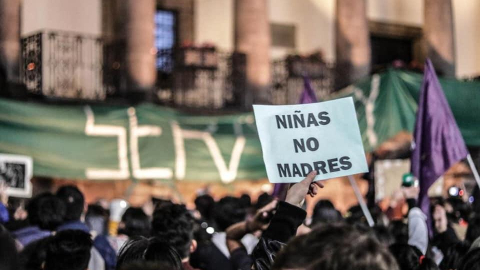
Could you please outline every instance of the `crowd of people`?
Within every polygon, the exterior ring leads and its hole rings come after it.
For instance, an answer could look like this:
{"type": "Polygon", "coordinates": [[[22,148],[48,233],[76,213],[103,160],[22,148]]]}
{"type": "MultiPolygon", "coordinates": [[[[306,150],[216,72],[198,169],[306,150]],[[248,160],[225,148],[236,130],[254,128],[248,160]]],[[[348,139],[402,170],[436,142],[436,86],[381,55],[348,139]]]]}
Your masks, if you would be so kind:
{"type": "Polygon", "coordinates": [[[402,188],[408,211],[402,218],[394,220],[388,219],[388,214],[377,207],[371,209],[376,226],[368,226],[359,206],[352,207],[347,214],[341,214],[329,200],[320,200],[315,206],[311,217],[307,217],[305,209],[305,196],[314,196],[321,191],[322,183],[313,182],[316,172],[312,172],[302,181],[290,187],[284,200],[277,200],[267,194],[262,194],[254,204],[248,195],[237,197],[225,197],[216,202],[209,194],[199,195],[195,201],[196,209],[189,209],[184,205],[174,203],[168,200],[153,199],[154,209],[130,207],[124,211],[120,221],[114,228],[109,220],[109,207],[101,202],[86,206],[84,196],[76,186],[63,186],[54,193],[44,193],[31,198],[25,207],[19,202],[0,193],[2,201],[0,205],[0,270],[189,270],[193,269],[216,270],[270,269],[275,270],[301,269],[344,270],[352,269],[361,270],[424,270],[447,269],[470,270],[480,269],[480,216],[469,209],[469,204],[453,200],[437,199],[431,205],[431,221],[416,205],[418,187],[402,188]],[[466,227],[465,235],[459,235],[457,227],[466,227]]]}

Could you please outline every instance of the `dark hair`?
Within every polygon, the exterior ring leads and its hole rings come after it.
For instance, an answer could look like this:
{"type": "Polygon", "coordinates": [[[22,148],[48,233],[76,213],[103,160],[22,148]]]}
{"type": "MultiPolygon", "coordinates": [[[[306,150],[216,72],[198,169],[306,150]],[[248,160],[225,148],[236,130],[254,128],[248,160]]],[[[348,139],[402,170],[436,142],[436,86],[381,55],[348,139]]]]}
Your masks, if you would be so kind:
{"type": "Polygon", "coordinates": [[[54,195],[50,193],[42,193],[33,198],[28,204],[26,208],[28,215],[28,220],[31,225],[36,225],[45,230],[55,230],[57,226],[61,225],[63,221],[66,214],[66,209],[65,204],[54,195]]]}
{"type": "Polygon", "coordinates": [[[155,209],[162,206],[162,205],[166,204],[170,204],[173,203],[169,200],[162,199],[160,198],[152,197],[151,200],[154,206],[154,210],[155,209]]]}
{"type": "Polygon", "coordinates": [[[15,241],[12,237],[0,223],[0,270],[15,270],[19,269],[19,264],[18,255],[16,249],[15,241]]]}
{"type": "Polygon", "coordinates": [[[203,219],[207,220],[208,221],[212,219],[213,218],[215,202],[213,198],[210,195],[206,194],[197,197],[194,202],[197,210],[199,211],[203,219]]]}
{"type": "Polygon", "coordinates": [[[374,235],[378,241],[386,247],[388,247],[396,242],[393,236],[389,230],[388,229],[388,228],[382,225],[375,225],[373,228],[374,235]]]}
{"type": "Polygon", "coordinates": [[[361,234],[352,226],[344,224],[330,224],[313,230],[308,234],[297,237],[290,241],[280,252],[274,262],[272,269],[301,269],[312,270],[316,269],[329,270],[369,269],[384,270],[397,270],[398,267],[393,257],[384,246],[383,246],[375,239],[367,234],[361,234]]]}
{"type": "Polygon", "coordinates": [[[478,214],[474,214],[472,215],[471,215],[468,221],[468,226],[467,231],[465,237],[465,241],[466,241],[471,244],[479,237],[480,237],[480,215],[478,214]]]}
{"type": "Polygon", "coordinates": [[[66,185],[68,186],[63,186],[59,188],[56,194],[60,199],[64,201],[67,207],[67,213],[65,217],[65,221],[76,221],[80,220],[82,213],[83,213],[85,200],[83,195],[81,191],[76,187],[71,185],[66,185]]]}
{"type": "Polygon", "coordinates": [[[124,234],[130,237],[139,236],[143,236],[148,237],[150,233],[151,227],[150,221],[148,216],[144,212],[141,208],[129,207],[122,216],[121,221],[122,222],[121,226],[118,230],[118,234],[124,234]]]}
{"type": "Polygon", "coordinates": [[[453,245],[448,248],[441,263],[439,264],[440,269],[458,269],[459,266],[461,261],[468,251],[470,246],[470,244],[466,242],[457,242],[459,243],[453,245]]]}
{"type": "Polygon", "coordinates": [[[257,210],[262,208],[274,200],[274,197],[270,195],[269,194],[264,192],[259,196],[255,205],[255,207],[257,210]]]}
{"type": "Polygon", "coordinates": [[[243,207],[247,208],[250,208],[252,205],[251,199],[250,195],[246,194],[242,194],[240,197],[241,202],[243,206],[243,207]]]}
{"type": "Polygon", "coordinates": [[[463,257],[457,270],[480,270],[480,248],[476,248],[471,250],[463,257]]]}
{"type": "Polygon", "coordinates": [[[119,270],[183,270],[183,268],[180,268],[170,267],[164,263],[154,262],[134,262],[136,263],[131,263],[127,264],[119,270]]]}
{"type": "Polygon", "coordinates": [[[402,244],[398,243],[390,246],[389,249],[391,253],[395,258],[399,266],[400,270],[412,270],[417,269],[420,265],[420,258],[423,254],[415,247],[411,246],[407,244],[402,244]]]}
{"type": "Polygon", "coordinates": [[[52,270],[62,270],[66,269],[73,270],[85,270],[88,266],[90,258],[90,251],[93,244],[89,234],[79,230],[66,230],[59,232],[48,241],[46,252],[45,269],[52,270]]]}
{"type": "Polygon", "coordinates": [[[408,242],[408,225],[403,222],[404,221],[398,220],[394,220],[393,222],[392,220],[388,226],[388,229],[390,233],[393,237],[394,238],[394,242],[398,244],[407,244],[408,242]]]}
{"type": "Polygon", "coordinates": [[[176,249],[181,258],[187,258],[190,253],[190,248],[193,238],[193,227],[194,219],[184,205],[169,203],[164,203],[154,211],[152,223],[152,235],[159,238],[161,240],[167,242],[176,249]]]}
{"type": "Polygon", "coordinates": [[[46,253],[47,245],[50,240],[53,236],[49,236],[51,237],[44,238],[33,242],[29,244],[23,249],[19,255],[21,265],[20,269],[27,270],[35,270],[42,269],[42,265],[46,259],[46,253]]]}
{"type": "Polygon", "coordinates": [[[366,219],[359,205],[354,205],[347,210],[346,217],[346,222],[350,224],[363,223],[365,224],[366,223],[366,219]]]}
{"type": "Polygon", "coordinates": [[[234,224],[245,220],[246,216],[246,210],[242,201],[238,198],[233,197],[229,196],[226,196],[217,203],[215,207],[215,220],[219,230],[224,231],[229,227],[234,224]]]}
{"type": "Polygon", "coordinates": [[[342,220],[342,216],[339,211],[337,211],[331,201],[327,200],[319,200],[315,206],[313,212],[312,217],[312,221],[311,226],[314,226],[318,224],[327,223],[333,223],[338,222],[342,220]]]}
{"type": "Polygon", "coordinates": [[[154,237],[149,239],[142,237],[129,240],[121,249],[118,256],[116,269],[119,270],[133,263],[146,262],[156,262],[154,263],[160,267],[157,269],[164,269],[179,270],[183,269],[180,255],[177,252],[174,247],[160,239],[154,237]]]}

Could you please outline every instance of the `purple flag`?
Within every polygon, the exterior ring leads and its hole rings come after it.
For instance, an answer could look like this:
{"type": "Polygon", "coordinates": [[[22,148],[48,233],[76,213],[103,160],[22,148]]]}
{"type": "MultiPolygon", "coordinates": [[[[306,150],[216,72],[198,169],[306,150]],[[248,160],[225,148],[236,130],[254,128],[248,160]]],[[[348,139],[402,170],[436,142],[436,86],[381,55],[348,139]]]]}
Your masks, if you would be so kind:
{"type": "Polygon", "coordinates": [[[315,92],[313,88],[309,79],[310,78],[304,77],[303,76],[304,82],[304,89],[301,95],[299,102],[299,104],[304,104],[313,103],[317,102],[317,100],[315,92]]]}
{"type": "Polygon", "coordinates": [[[468,151],[437,77],[431,61],[427,59],[425,65],[424,76],[420,92],[414,135],[414,148],[411,159],[411,172],[419,179],[420,187],[419,199],[418,203],[423,212],[430,218],[428,191],[429,187],[453,165],[468,156],[468,151]]]}
{"type": "MultiPolygon", "coordinates": [[[[313,103],[317,102],[317,100],[315,92],[312,86],[310,81],[307,77],[303,77],[304,81],[304,88],[299,101],[299,104],[304,104],[313,103]]],[[[272,196],[278,199],[283,201],[285,199],[289,186],[289,184],[283,183],[278,184],[278,183],[274,185],[274,189],[272,193],[272,196]]]]}

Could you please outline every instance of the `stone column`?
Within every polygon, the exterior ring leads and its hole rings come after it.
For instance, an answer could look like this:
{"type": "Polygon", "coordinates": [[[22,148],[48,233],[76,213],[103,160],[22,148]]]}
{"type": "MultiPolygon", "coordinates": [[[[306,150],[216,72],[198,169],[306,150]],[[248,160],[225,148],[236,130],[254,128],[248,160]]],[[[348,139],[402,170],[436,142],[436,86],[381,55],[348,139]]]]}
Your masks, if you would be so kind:
{"type": "Polygon", "coordinates": [[[19,82],[19,73],[20,51],[20,0],[0,0],[0,68],[2,73],[5,72],[4,74],[0,74],[0,76],[5,76],[5,79],[9,82],[19,82]]]}
{"type": "Polygon", "coordinates": [[[336,47],[336,70],[335,87],[337,90],[349,85],[359,79],[369,74],[371,63],[371,52],[370,39],[366,14],[366,0],[336,0],[336,39],[335,43],[336,47]]]}
{"type": "Polygon", "coordinates": [[[270,60],[270,51],[271,43],[270,28],[267,4],[267,0],[235,0],[234,12],[235,12],[234,30],[235,36],[235,50],[246,54],[246,63],[247,91],[252,94],[254,102],[264,103],[268,103],[269,96],[268,93],[271,80],[270,60]]]}
{"type": "Polygon", "coordinates": [[[154,20],[154,16],[156,8],[156,4],[155,0],[123,0],[117,3],[120,3],[119,12],[119,16],[116,23],[121,23],[120,31],[120,43],[124,45],[124,59],[123,68],[126,74],[126,85],[127,95],[137,96],[137,94],[143,94],[150,98],[156,79],[156,51],[154,47],[154,31],[155,27],[154,20]]]}
{"type": "Polygon", "coordinates": [[[453,77],[455,76],[455,53],[454,28],[452,4],[452,0],[424,0],[424,33],[426,44],[426,49],[427,55],[431,60],[435,68],[440,76],[453,77]]]}

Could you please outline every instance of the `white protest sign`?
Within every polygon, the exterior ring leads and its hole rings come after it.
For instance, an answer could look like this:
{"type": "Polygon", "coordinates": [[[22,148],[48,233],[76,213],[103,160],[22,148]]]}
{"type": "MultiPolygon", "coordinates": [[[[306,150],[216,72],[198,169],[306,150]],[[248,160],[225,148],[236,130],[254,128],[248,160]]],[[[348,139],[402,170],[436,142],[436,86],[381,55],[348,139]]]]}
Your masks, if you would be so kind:
{"type": "Polygon", "coordinates": [[[6,193],[10,196],[21,197],[26,197],[28,198],[32,196],[32,189],[31,180],[33,173],[33,162],[32,158],[27,156],[4,154],[0,154],[0,185],[7,185],[6,193]]]}
{"type": "Polygon", "coordinates": [[[315,170],[319,173],[314,180],[322,180],[360,173],[369,171],[366,160],[352,97],[317,103],[293,105],[254,105],[254,112],[269,181],[273,183],[292,183],[301,181],[310,171],[315,170]]]}

